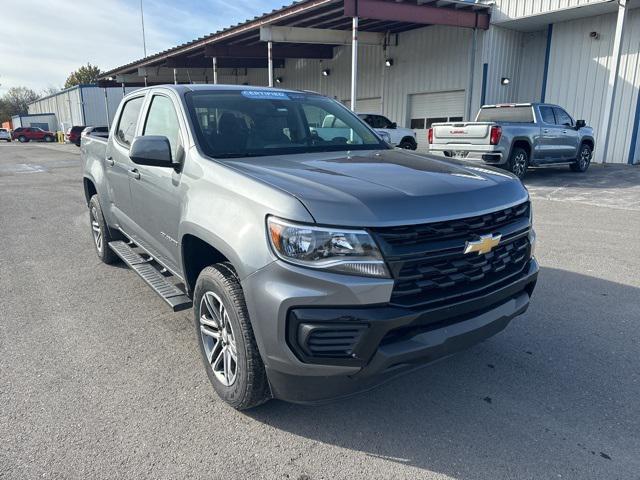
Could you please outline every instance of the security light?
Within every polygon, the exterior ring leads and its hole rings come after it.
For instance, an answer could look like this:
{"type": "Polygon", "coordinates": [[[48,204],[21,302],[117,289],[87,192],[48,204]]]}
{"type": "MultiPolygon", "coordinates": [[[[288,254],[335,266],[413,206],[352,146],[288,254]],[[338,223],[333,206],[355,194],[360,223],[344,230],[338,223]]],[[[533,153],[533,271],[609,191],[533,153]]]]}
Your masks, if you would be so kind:
{"type": "Polygon", "coordinates": [[[331,70],[329,69],[323,69],[322,71],[322,75],[326,77],[331,75],[331,70]]]}
{"type": "Polygon", "coordinates": [[[281,77],[276,77],[275,82],[279,84],[283,82],[283,78],[281,77]]]}
{"type": "Polygon", "coordinates": [[[510,84],[510,78],[506,77],[502,77],[501,80],[501,85],[505,86],[510,84]]]}
{"type": "Polygon", "coordinates": [[[390,67],[393,66],[394,62],[395,61],[391,58],[387,58],[385,61],[385,65],[386,67],[390,67]]]}
{"type": "Polygon", "coordinates": [[[589,35],[591,39],[598,40],[600,36],[598,32],[596,31],[591,31],[589,35]]]}

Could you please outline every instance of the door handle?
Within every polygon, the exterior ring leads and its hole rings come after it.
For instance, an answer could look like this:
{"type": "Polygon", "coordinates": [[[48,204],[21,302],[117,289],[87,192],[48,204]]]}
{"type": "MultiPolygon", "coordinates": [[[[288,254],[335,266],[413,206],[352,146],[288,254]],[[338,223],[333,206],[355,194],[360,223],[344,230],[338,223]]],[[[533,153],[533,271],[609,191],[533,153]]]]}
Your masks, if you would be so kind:
{"type": "Polygon", "coordinates": [[[543,129],[543,133],[549,133],[549,129],[543,129]]]}
{"type": "Polygon", "coordinates": [[[107,158],[106,156],[106,162],[108,166],[114,166],[115,162],[112,156],[108,156],[107,158]]]}
{"type": "Polygon", "coordinates": [[[130,176],[135,179],[140,179],[140,174],[138,170],[134,168],[128,171],[129,175],[130,176]]]}
{"type": "Polygon", "coordinates": [[[563,134],[567,134],[567,130],[563,130],[562,132],[563,134]]]}

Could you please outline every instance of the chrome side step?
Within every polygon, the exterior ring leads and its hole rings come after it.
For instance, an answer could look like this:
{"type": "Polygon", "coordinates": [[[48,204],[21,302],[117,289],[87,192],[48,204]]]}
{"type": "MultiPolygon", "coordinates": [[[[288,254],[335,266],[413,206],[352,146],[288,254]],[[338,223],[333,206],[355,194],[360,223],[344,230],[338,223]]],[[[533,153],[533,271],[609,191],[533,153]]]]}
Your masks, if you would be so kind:
{"type": "Polygon", "coordinates": [[[172,283],[156,268],[151,264],[149,259],[144,258],[133,250],[130,245],[123,241],[114,241],[109,243],[109,246],[123,262],[136,272],[175,312],[191,308],[192,304],[192,300],[182,290],[172,283]]]}

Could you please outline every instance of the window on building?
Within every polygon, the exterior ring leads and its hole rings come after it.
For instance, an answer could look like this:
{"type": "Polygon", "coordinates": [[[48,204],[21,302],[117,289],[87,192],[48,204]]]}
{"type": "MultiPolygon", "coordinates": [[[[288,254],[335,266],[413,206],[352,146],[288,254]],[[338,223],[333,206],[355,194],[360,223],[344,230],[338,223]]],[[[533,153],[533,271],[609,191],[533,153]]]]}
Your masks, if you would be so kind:
{"type": "Polygon", "coordinates": [[[410,128],[413,129],[417,130],[424,129],[425,127],[425,119],[423,118],[420,118],[416,119],[411,119],[410,124],[410,128]]]}
{"type": "Polygon", "coordinates": [[[434,117],[430,118],[426,118],[426,128],[431,128],[431,126],[435,123],[444,123],[448,121],[448,117],[434,117]]]}

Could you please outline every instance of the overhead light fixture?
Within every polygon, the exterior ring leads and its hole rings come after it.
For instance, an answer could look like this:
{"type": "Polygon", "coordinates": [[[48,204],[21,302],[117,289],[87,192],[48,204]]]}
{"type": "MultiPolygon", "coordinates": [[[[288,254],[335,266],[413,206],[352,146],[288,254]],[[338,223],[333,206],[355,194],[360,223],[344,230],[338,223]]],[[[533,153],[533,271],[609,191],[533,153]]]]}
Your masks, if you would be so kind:
{"type": "Polygon", "coordinates": [[[391,58],[387,58],[385,61],[385,65],[386,67],[390,67],[393,66],[394,62],[395,61],[391,58]]]}
{"type": "Polygon", "coordinates": [[[596,31],[591,31],[589,35],[591,39],[598,40],[600,37],[599,33],[596,31]]]}
{"type": "Polygon", "coordinates": [[[510,84],[510,78],[506,77],[502,77],[501,80],[501,85],[505,86],[510,84]]]}
{"type": "Polygon", "coordinates": [[[279,84],[283,82],[283,78],[281,77],[276,77],[275,80],[275,82],[279,84]]]}
{"type": "Polygon", "coordinates": [[[326,77],[330,76],[331,72],[331,70],[329,69],[323,69],[322,71],[322,75],[326,77]]]}

